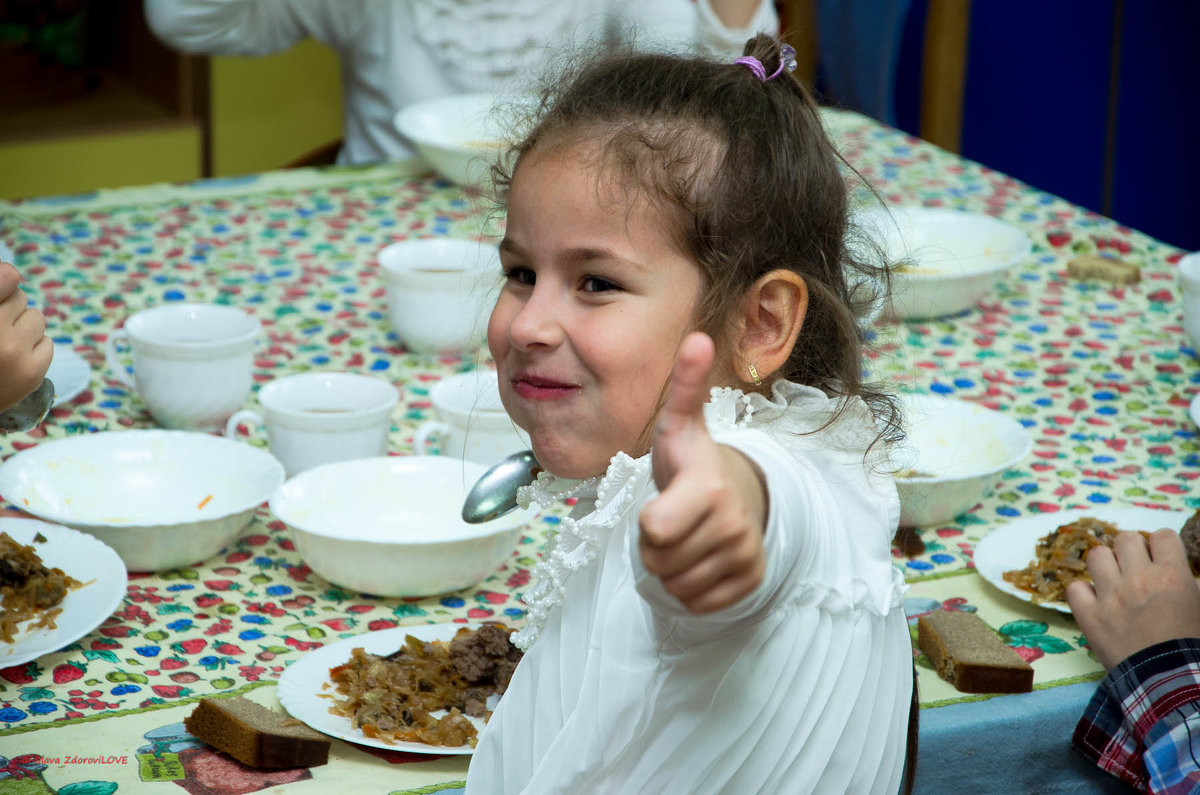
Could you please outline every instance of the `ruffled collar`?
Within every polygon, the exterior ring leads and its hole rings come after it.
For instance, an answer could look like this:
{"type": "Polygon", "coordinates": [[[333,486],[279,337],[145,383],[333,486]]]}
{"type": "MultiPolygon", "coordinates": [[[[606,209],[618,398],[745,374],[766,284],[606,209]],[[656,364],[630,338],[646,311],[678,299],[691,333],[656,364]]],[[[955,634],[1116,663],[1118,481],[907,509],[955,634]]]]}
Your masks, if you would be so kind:
{"type": "Polygon", "coordinates": [[[575,510],[560,522],[556,536],[547,542],[542,559],[535,566],[532,573],[535,584],[524,593],[523,598],[528,607],[526,625],[512,637],[514,644],[525,651],[536,641],[552,609],[565,602],[567,583],[573,573],[586,567],[595,559],[612,529],[622,522],[628,510],[634,506],[635,495],[650,477],[650,455],[635,459],[624,453],[617,453],[611,460],[604,475],[581,481],[566,480],[543,471],[534,483],[519,490],[517,503],[524,509],[535,503],[544,509],[573,496],[579,500],[575,510]]]}
{"type": "MultiPolygon", "coordinates": [[[[570,516],[560,522],[556,536],[547,541],[542,558],[532,570],[534,584],[521,597],[528,607],[526,625],[512,637],[514,644],[525,650],[536,641],[551,611],[565,601],[567,583],[572,574],[592,564],[612,529],[622,522],[651,476],[650,454],[635,459],[622,452],[612,457],[604,475],[583,480],[567,480],[543,471],[534,483],[519,490],[518,503],[523,509],[535,504],[544,510],[573,496],[579,501],[570,516]]],[[[817,445],[860,451],[868,449],[878,434],[870,409],[860,398],[831,398],[815,388],[780,380],[773,383],[770,397],[727,387],[713,388],[703,409],[707,428],[714,435],[745,427],[769,429],[774,426],[799,438],[808,433],[817,445]]],[[[886,465],[887,452],[884,445],[875,445],[883,459],[872,463],[886,465]]]]}

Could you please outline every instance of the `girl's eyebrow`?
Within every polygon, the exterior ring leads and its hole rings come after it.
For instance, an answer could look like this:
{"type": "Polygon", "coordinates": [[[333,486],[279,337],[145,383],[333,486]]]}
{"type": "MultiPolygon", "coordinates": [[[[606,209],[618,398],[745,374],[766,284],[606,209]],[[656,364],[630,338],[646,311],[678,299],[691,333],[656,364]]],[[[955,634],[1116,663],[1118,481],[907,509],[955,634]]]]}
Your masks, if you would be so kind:
{"type": "MultiPolygon", "coordinates": [[[[609,248],[584,246],[566,250],[561,257],[565,262],[575,265],[585,265],[592,262],[602,261],[621,266],[627,266],[642,271],[650,270],[642,263],[624,258],[609,248]]],[[[520,245],[506,237],[501,240],[499,247],[500,251],[515,254],[522,253],[520,245]]]]}

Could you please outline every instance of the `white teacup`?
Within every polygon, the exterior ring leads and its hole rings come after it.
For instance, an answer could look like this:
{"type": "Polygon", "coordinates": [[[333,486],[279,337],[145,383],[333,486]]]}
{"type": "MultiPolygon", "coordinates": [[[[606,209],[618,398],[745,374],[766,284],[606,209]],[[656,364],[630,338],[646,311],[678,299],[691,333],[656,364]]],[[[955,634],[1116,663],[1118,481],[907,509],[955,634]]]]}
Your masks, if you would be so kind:
{"type": "Polygon", "coordinates": [[[270,451],[283,465],[289,477],[311,468],[327,463],[386,455],[393,410],[398,401],[398,393],[393,385],[381,379],[359,374],[340,372],[312,372],[282,377],[262,386],[257,395],[263,414],[247,409],[236,412],[226,423],[226,437],[237,439],[237,425],[244,423],[265,427],[270,451]]]}
{"type": "Polygon", "coordinates": [[[1178,272],[1183,301],[1183,319],[1185,331],[1191,343],[1193,350],[1200,356],[1200,252],[1193,252],[1181,258],[1178,264],[1178,272]]]}
{"type": "Polygon", "coordinates": [[[516,452],[529,449],[530,444],[527,435],[513,423],[501,403],[496,372],[488,370],[480,370],[444,378],[435,385],[429,393],[437,419],[423,422],[414,433],[412,446],[415,454],[426,454],[426,445],[435,440],[442,455],[457,457],[484,464],[490,465],[516,452]]]}
{"type": "Polygon", "coordinates": [[[230,306],[185,303],[165,305],[137,312],[128,318],[123,327],[108,334],[105,353],[108,367],[116,378],[137,392],[153,417],[163,428],[208,431],[219,430],[231,414],[242,405],[251,388],[254,348],[260,332],[259,321],[244,311],[230,306]],[[129,375],[118,353],[118,343],[123,340],[129,344],[134,375],[129,375]]]}
{"type": "Polygon", "coordinates": [[[442,238],[424,238],[393,243],[380,251],[378,257],[385,281],[390,323],[400,339],[410,351],[417,353],[459,353],[479,348],[485,339],[487,320],[495,301],[500,281],[499,257],[495,245],[460,239],[442,238]]]}

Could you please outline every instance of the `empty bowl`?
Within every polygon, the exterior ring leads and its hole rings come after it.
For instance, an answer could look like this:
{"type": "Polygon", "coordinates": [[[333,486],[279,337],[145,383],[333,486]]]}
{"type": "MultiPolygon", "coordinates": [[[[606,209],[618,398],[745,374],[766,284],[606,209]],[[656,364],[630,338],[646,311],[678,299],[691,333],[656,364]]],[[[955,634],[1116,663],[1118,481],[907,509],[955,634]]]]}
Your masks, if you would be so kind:
{"type": "Polygon", "coordinates": [[[443,177],[459,185],[481,187],[491,183],[490,168],[505,152],[507,145],[506,135],[495,108],[497,97],[489,92],[437,97],[416,102],[399,110],[394,117],[394,125],[401,135],[410,141],[424,160],[443,177]]]}
{"type": "Polygon", "coordinates": [[[418,238],[389,244],[378,253],[378,260],[385,283],[389,321],[398,337],[410,351],[423,354],[444,353],[460,353],[482,347],[486,334],[487,321],[495,301],[501,278],[499,255],[495,244],[455,238],[418,238]]]}
{"type": "Polygon", "coordinates": [[[438,456],[394,456],[339,462],[316,467],[288,480],[269,498],[270,509],[289,526],[301,557],[314,572],[333,584],[362,593],[384,596],[423,596],[459,590],[474,585],[496,571],[515,549],[519,530],[537,513],[534,509],[516,511],[483,524],[465,524],[460,514],[465,495],[487,469],[481,464],[438,456]]]}
{"type": "Polygon", "coordinates": [[[116,551],[130,571],[158,571],[188,565],[208,558],[233,541],[251,519],[254,512],[284,480],[283,466],[265,450],[204,433],[158,430],[133,430],[91,433],[43,443],[17,453],[0,465],[0,496],[38,518],[89,533],[116,551]]]}
{"type": "Polygon", "coordinates": [[[992,492],[1005,471],[1029,454],[1033,445],[1032,437],[1020,423],[1007,415],[970,402],[937,396],[908,394],[901,396],[903,423],[907,436],[898,458],[903,467],[895,478],[901,503],[900,526],[924,526],[950,521],[971,509],[992,492]]]}
{"type": "Polygon", "coordinates": [[[1029,257],[1033,246],[1027,235],[1015,226],[990,216],[953,210],[912,207],[893,207],[866,211],[855,216],[859,229],[881,248],[890,263],[895,264],[890,299],[891,314],[900,319],[920,319],[947,316],[969,309],[988,293],[1005,272],[1029,257]]]}

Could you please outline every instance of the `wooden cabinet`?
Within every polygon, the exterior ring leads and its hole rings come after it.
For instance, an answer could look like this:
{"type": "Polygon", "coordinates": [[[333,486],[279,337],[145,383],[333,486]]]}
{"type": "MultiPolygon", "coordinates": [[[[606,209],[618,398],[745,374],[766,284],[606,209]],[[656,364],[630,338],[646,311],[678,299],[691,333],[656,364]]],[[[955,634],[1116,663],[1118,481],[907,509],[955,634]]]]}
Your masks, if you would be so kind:
{"type": "Polygon", "coordinates": [[[140,0],[82,0],[52,3],[0,0],[0,193],[0,198],[87,192],[108,187],[234,175],[283,167],[341,136],[340,88],[336,53],[310,40],[284,53],[261,58],[199,57],[177,53],[159,42],[147,28],[140,0]]]}
{"type": "Polygon", "coordinates": [[[337,54],[325,45],[310,39],[285,52],[265,57],[213,57],[209,59],[209,108],[206,116],[209,133],[210,176],[229,176],[284,167],[341,137],[342,124],[340,72],[337,54]]]}

